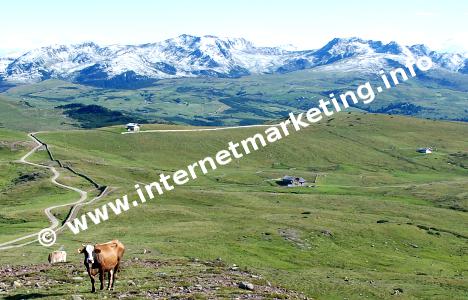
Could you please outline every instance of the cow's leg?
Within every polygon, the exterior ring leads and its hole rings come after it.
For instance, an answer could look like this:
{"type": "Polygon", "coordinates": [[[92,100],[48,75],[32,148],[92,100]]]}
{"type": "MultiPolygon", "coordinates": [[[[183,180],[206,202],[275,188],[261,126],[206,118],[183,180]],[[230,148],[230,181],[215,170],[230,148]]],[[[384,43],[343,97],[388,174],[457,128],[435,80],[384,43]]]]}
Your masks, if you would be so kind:
{"type": "Polygon", "coordinates": [[[115,281],[116,275],[116,274],[119,270],[119,264],[114,268],[113,277],[111,289],[113,289],[115,281]]]}
{"type": "Polygon", "coordinates": [[[90,292],[94,293],[96,291],[95,288],[95,280],[94,275],[93,277],[90,273],[89,276],[91,280],[92,287],[92,291],[90,292]]]}
{"type": "Polygon", "coordinates": [[[95,279],[93,274],[92,276],[92,272],[88,265],[86,265],[86,269],[91,281],[92,286],[92,290],[91,292],[95,293],[95,279]]]}
{"type": "Polygon", "coordinates": [[[111,290],[110,289],[112,278],[110,271],[108,271],[107,274],[108,279],[108,283],[107,290],[111,290]]]}
{"type": "Polygon", "coordinates": [[[114,280],[114,271],[115,270],[111,269],[108,274],[109,274],[109,277],[108,290],[111,290],[113,288],[114,280]]]}
{"type": "Polygon", "coordinates": [[[103,290],[104,288],[104,271],[102,270],[100,270],[99,273],[100,286],[100,290],[103,290]]]}

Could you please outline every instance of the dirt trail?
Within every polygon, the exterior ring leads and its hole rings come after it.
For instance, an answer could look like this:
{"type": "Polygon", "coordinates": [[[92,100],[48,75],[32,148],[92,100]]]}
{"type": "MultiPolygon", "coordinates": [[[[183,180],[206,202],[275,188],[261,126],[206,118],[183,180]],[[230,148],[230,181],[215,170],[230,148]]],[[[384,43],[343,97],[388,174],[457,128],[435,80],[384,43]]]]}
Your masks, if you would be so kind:
{"type": "Polygon", "coordinates": [[[280,124],[276,124],[266,125],[261,124],[259,125],[248,125],[242,126],[220,127],[211,128],[191,129],[162,129],[150,130],[146,130],[135,132],[123,132],[120,134],[127,134],[142,133],[163,132],[191,132],[212,131],[218,131],[222,130],[239,129],[249,128],[264,127],[273,127],[280,126],[280,124]]]}
{"type": "MultiPolygon", "coordinates": [[[[88,202],[85,202],[88,198],[87,192],[75,187],[70,186],[57,182],[58,177],[60,177],[60,172],[55,167],[38,164],[27,161],[28,158],[44,145],[34,136],[39,132],[27,134],[36,144],[34,148],[22,157],[17,162],[37,167],[48,169],[53,175],[50,180],[54,185],[77,192],[80,196],[79,200],[69,203],[51,206],[44,209],[44,212],[51,224],[48,228],[57,233],[63,231],[64,225],[60,227],[60,221],[53,215],[52,210],[63,207],[69,206],[73,206],[69,215],[65,223],[75,217],[79,209],[84,205],[89,204],[98,200],[104,196],[110,191],[106,186],[104,191],[97,197],[88,202]]],[[[22,247],[37,242],[38,232],[37,232],[0,244],[0,250],[4,250],[22,247]],[[15,244],[28,239],[29,241],[19,244],[15,244]]]]}

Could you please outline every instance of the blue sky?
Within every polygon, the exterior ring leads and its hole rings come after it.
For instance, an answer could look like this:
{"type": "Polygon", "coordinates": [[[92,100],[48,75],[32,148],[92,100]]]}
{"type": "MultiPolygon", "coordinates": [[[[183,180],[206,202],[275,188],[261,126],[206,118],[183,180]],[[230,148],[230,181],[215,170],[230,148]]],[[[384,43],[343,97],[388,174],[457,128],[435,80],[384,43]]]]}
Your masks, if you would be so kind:
{"type": "Polygon", "coordinates": [[[468,50],[468,0],[396,0],[392,1],[282,0],[234,0],[230,1],[214,0],[179,0],[153,1],[135,0],[129,1],[89,0],[71,1],[47,0],[37,1],[16,0],[0,2],[0,48],[3,52],[18,49],[27,49],[51,44],[93,41],[103,44],[121,43],[132,44],[158,41],[185,33],[197,35],[209,35],[244,37],[259,45],[277,45],[292,44],[301,49],[312,49],[322,45],[334,37],[348,37],[353,36],[386,41],[395,40],[406,44],[425,43],[435,49],[461,49],[468,50]]]}

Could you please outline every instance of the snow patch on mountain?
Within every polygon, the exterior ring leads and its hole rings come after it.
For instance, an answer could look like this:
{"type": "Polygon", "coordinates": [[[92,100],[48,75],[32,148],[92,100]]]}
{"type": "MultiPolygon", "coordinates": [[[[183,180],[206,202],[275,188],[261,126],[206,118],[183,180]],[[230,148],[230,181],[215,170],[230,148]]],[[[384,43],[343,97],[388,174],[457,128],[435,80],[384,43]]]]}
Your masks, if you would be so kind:
{"type": "Polygon", "coordinates": [[[140,80],[203,76],[214,77],[239,77],[251,74],[274,73],[284,73],[302,69],[315,68],[337,71],[358,71],[376,72],[381,69],[405,64],[423,55],[429,55],[438,67],[455,72],[465,73],[468,68],[466,54],[442,53],[431,51],[424,45],[405,46],[394,42],[386,44],[379,41],[365,40],[358,38],[335,38],[318,50],[297,51],[289,47],[257,47],[253,43],[242,38],[222,38],[214,36],[199,36],[183,35],[161,42],[138,45],[112,45],[102,47],[92,42],[70,45],[55,45],[32,50],[14,59],[10,58],[0,59],[0,77],[7,81],[23,83],[35,82],[51,78],[57,78],[82,83],[102,83],[103,81],[117,79],[117,84],[132,80],[140,80]]]}
{"type": "Polygon", "coordinates": [[[4,58],[0,58],[0,76],[4,73],[9,64],[11,64],[14,60],[14,58],[6,57],[4,58]]]}

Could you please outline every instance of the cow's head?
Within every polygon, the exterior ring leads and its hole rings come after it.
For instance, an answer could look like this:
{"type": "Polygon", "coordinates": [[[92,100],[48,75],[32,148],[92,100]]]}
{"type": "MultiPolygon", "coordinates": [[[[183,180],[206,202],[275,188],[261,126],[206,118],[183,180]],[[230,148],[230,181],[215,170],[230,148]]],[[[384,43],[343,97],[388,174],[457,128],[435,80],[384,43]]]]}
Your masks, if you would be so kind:
{"type": "Polygon", "coordinates": [[[79,251],[79,253],[84,253],[85,259],[85,263],[88,264],[94,264],[95,260],[95,247],[92,245],[87,245],[83,244],[81,248],[77,251],[79,251]]]}

